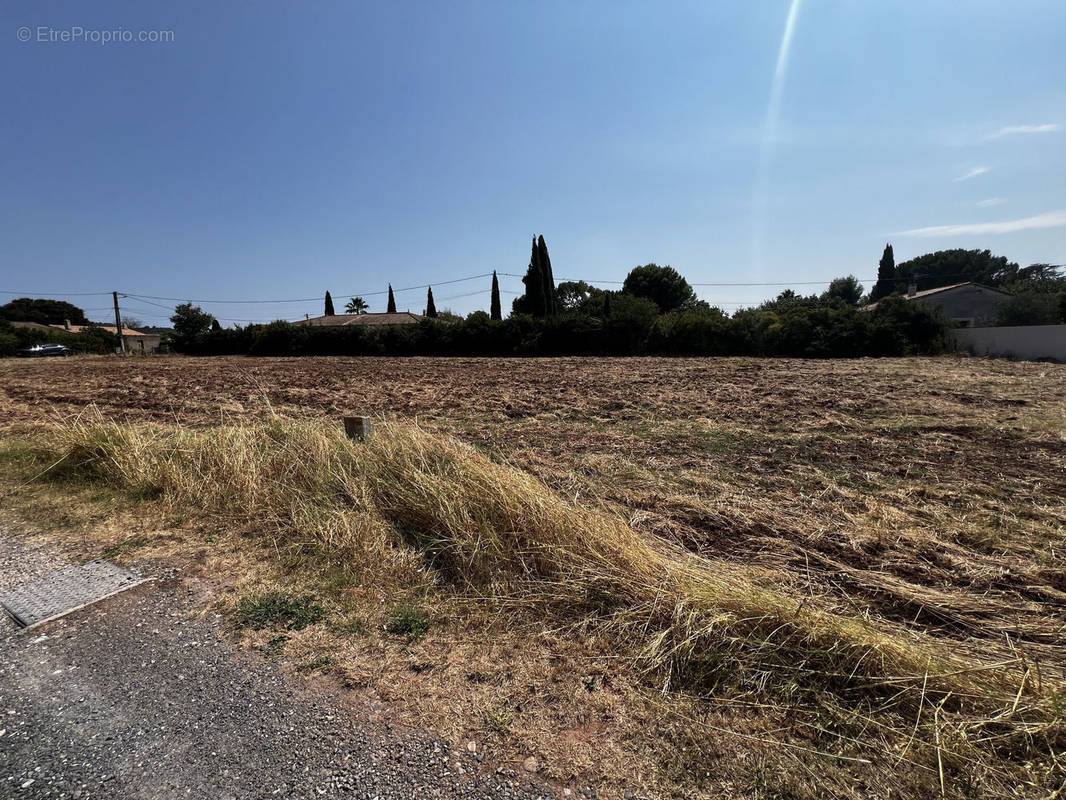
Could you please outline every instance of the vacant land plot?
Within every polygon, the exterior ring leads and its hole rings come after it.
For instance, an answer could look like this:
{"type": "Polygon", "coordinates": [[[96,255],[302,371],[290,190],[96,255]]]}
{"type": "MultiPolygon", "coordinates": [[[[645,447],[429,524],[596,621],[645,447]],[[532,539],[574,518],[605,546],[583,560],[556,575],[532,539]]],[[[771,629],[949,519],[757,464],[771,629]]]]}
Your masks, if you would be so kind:
{"type": "MultiPolygon", "coordinates": [[[[238,619],[274,588],[311,593],[332,615],[283,636],[289,653],[393,704],[399,717],[486,743],[503,758],[534,759],[540,773],[575,786],[601,782],[607,791],[766,797],[1046,796],[1062,790],[1066,649],[1066,366],[966,359],[824,361],[707,359],[84,359],[45,363],[0,361],[0,412],[10,504],[28,525],[43,526],[40,508],[58,508],[64,492],[75,492],[101,547],[190,559],[236,575],[225,586],[238,619]],[[239,447],[260,453],[263,439],[217,434],[258,424],[269,438],[302,444],[287,455],[371,476],[337,506],[408,532],[420,524],[431,541],[391,541],[393,585],[367,574],[366,552],[331,546],[338,529],[316,520],[315,547],[279,548],[277,532],[298,530],[297,513],[276,519],[275,496],[257,499],[271,536],[256,538],[256,509],[196,508],[146,467],[141,483],[88,476],[93,491],[58,480],[25,482],[73,447],[136,473],[142,465],[114,455],[114,438],[161,464],[152,437],[171,443],[165,469],[177,470],[189,453],[239,447]],[[558,593],[565,562],[523,561],[552,523],[519,510],[505,519],[533,520],[515,552],[484,563],[455,545],[454,514],[414,515],[402,482],[432,476],[443,487],[446,463],[484,474],[479,491],[535,492],[522,476],[539,479],[591,553],[674,578],[684,572],[666,624],[657,603],[606,571],[567,574],[589,606],[567,614],[529,589],[534,578],[558,593]],[[313,434],[269,432],[277,417],[317,424],[345,413],[372,414],[397,421],[371,462],[313,434]],[[706,587],[716,573],[752,602],[689,601],[688,585],[706,587]],[[525,572],[504,591],[473,580],[474,567],[492,563],[525,572]],[[92,404],[104,419],[133,423],[136,434],[101,434],[92,404]],[[613,556],[610,542],[627,537],[612,519],[639,537],[613,556]],[[78,414],[90,422],[73,437],[60,434],[78,414]],[[227,520],[233,536],[218,538],[218,520],[227,520]],[[427,572],[414,581],[403,558],[427,572]],[[622,615],[642,608],[643,624],[622,615]]],[[[476,507],[480,496],[464,482],[455,493],[476,507]]],[[[576,544],[552,549],[551,558],[578,558],[576,544]]],[[[494,510],[470,518],[491,534],[494,510]]],[[[248,632],[249,640],[267,647],[279,637],[248,632]]],[[[364,523],[347,520],[347,537],[364,523]]]]}

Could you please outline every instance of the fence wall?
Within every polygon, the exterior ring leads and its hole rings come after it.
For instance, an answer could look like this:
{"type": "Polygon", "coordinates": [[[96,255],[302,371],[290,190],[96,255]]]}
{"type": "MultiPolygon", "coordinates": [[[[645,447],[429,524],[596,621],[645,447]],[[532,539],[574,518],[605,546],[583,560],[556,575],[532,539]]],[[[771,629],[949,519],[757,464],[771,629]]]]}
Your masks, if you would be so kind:
{"type": "Polygon", "coordinates": [[[1066,325],[1043,325],[1039,326],[990,327],[953,329],[951,333],[954,348],[980,356],[991,356],[1008,357],[1026,360],[1049,358],[1066,362],[1066,325]]]}

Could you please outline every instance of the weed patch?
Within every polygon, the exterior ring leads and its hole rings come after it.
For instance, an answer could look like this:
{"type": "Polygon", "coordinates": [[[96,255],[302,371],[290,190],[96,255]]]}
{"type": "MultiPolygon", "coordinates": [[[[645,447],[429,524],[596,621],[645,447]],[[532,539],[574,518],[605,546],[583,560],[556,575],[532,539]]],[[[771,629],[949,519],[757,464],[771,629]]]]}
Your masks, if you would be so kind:
{"type": "Polygon", "coordinates": [[[270,592],[243,597],[239,600],[236,611],[238,625],[256,630],[268,628],[298,631],[318,622],[325,618],[327,611],[324,607],[315,603],[309,598],[293,598],[279,592],[270,592]]]}
{"type": "Polygon", "coordinates": [[[431,620],[421,609],[405,607],[394,612],[387,621],[385,625],[386,631],[392,634],[404,636],[411,640],[415,640],[425,636],[431,626],[431,620]]]}
{"type": "Polygon", "coordinates": [[[320,672],[324,673],[329,671],[333,668],[335,661],[333,657],[328,655],[322,655],[316,657],[297,666],[297,671],[304,674],[309,674],[315,672],[320,672]]]}

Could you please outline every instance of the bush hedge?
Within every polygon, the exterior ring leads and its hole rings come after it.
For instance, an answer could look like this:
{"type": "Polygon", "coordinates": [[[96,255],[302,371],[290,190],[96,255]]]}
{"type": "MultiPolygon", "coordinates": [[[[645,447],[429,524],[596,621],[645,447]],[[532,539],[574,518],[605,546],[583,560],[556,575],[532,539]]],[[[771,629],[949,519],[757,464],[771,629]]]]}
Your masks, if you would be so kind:
{"type": "Polygon", "coordinates": [[[620,294],[613,299],[609,317],[567,313],[541,318],[519,314],[497,321],[481,310],[455,322],[427,319],[412,325],[323,327],[280,322],[206,332],[187,344],[184,351],[204,355],[298,356],[311,355],[388,356],[578,356],[582,355],[781,356],[816,358],[934,354],[945,350],[947,323],[935,310],[897,298],[888,298],[868,313],[842,303],[827,303],[814,298],[787,298],[729,316],[715,308],[699,308],[659,314],[654,302],[620,294]]]}

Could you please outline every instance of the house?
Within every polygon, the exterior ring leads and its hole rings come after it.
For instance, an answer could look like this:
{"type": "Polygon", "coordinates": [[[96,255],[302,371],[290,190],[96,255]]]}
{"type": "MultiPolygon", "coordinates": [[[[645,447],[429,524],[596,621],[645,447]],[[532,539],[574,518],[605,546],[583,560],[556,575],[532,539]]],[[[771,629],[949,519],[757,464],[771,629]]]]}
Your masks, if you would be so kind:
{"type": "MultiPolygon", "coordinates": [[[[122,327],[122,338],[124,342],[126,351],[137,353],[150,353],[156,351],[159,347],[162,337],[158,334],[146,333],[130,328],[122,327]]],[[[62,325],[53,324],[47,327],[73,334],[82,333],[88,326],[72,325],[68,322],[62,325]]],[[[92,325],[113,335],[117,333],[115,325],[92,325]]]]}
{"type": "MultiPolygon", "coordinates": [[[[941,308],[945,316],[957,327],[981,327],[995,324],[998,306],[1011,295],[996,289],[973,281],[918,291],[913,283],[907,293],[901,296],[907,300],[941,308]]],[[[876,308],[877,302],[866,306],[862,310],[872,310],[876,308]]]]}
{"type": "Polygon", "coordinates": [[[371,313],[357,314],[327,315],[299,320],[293,324],[330,327],[367,326],[381,326],[415,324],[425,318],[421,315],[408,312],[400,312],[398,313],[371,313]]]}

